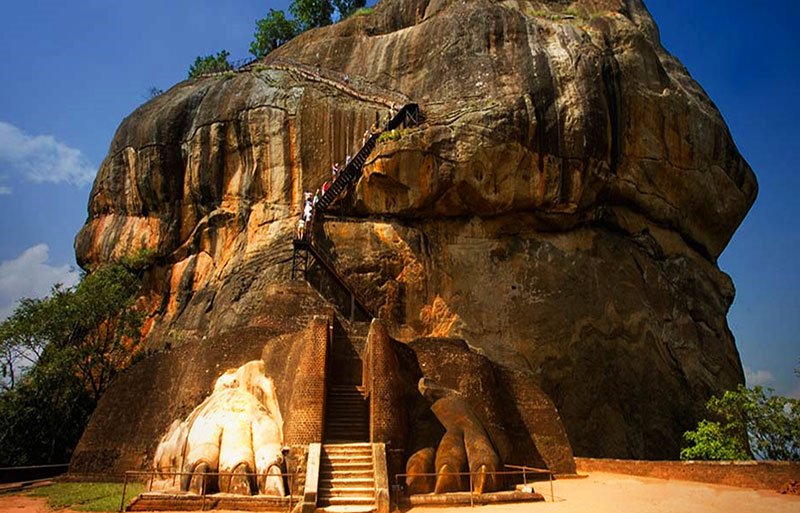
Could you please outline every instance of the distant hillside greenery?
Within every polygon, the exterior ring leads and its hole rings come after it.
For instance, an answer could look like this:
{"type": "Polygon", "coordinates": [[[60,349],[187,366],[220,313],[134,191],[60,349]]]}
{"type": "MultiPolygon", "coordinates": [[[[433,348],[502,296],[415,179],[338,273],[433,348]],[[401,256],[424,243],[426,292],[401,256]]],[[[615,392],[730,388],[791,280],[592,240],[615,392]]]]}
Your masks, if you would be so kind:
{"type": "Polygon", "coordinates": [[[775,395],[773,390],[759,386],[747,388],[740,384],[736,390],[727,391],[720,397],[711,397],[706,406],[711,418],[702,420],[696,430],[685,432],[684,437],[688,445],[680,454],[682,460],[743,460],[752,458],[772,460],[800,460],[800,400],[775,395]]]}
{"type": "MultiPolygon", "coordinates": [[[[289,7],[290,17],[282,10],[270,9],[266,17],[257,21],[253,40],[250,45],[249,52],[255,59],[260,59],[279,46],[307,30],[332,24],[334,20],[339,21],[352,15],[357,16],[370,13],[370,9],[366,8],[366,0],[294,0],[289,7]]],[[[224,49],[214,55],[198,56],[189,70],[189,78],[195,78],[207,74],[227,71],[234,68],[228,59],[230,54],[224,49]]]]}
{"type": "Polygon", "coordinates": [[[150,258],[144,254],[139,257],[100,267],[84,277],[78,285],[68,289],[56,284],[49,296],[43,299],[23,298],[10,317],[0,324],[0,467],[56,463],[66,463],[79,439],[97,402],[116,374],[131,365],[137,357],[144,315],[134,307],[141,281],[140,275],[150,258]]]}

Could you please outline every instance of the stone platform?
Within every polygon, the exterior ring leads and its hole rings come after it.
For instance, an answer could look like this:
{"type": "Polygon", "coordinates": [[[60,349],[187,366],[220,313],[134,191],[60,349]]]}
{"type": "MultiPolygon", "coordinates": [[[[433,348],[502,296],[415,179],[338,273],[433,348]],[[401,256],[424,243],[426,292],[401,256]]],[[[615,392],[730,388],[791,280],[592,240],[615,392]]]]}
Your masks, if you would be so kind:
{"type": "Polygon", "coordinates": [[[458,492],[438,494],[420,494],[400,498],[398,506],[402,508],[407,508],[417,506],[456,506],[473,504],[478,505],[519,502],[543,502],[545,499],[541,494],[533,492],[524,492],[516,491],[505,491],[477,494],[471,494],[468,492],[458,492]]]}
{"type": "Polygon", "coordinates": [[[248,496],[225,494],[215,494],[203,496],[195,494],[174,494],[159,492],[147,492],[139,495],[126,507],[126,511],[190,511],[213,510],[268,511],[289,511],[297,504],[302,501],[302,497],[296,496],[292,497],[248,496]]]}

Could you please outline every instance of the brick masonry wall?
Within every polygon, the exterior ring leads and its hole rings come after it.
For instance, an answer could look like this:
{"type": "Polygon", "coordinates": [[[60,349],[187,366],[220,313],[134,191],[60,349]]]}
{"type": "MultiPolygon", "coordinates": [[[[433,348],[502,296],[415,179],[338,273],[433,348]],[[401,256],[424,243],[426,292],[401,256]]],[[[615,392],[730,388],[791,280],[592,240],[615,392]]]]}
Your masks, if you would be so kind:
{"type": "Polygon", "coordinates": [[[371,324],[367,342],[367,347],[365,360],[365,377],[368,381],[368,388],[370,396],[370,438],[373,443],[388,443],[392,447],[401,447],[405,441],[406,417],[406,405],[402,403],[402,386],[399,367],[399,362],[392,346],[392,342],[385,326],[379,319],[374,319],[371,324]]]}
{"type": "Polygon", "coordinates": [[[700,482],[758,489],[779,490],[791,480],[800,481],[800,462],[756,461],[725,461],[721,462],[699,461],[653,461],[583,458],[575,458],[579,473],[604,472],[658,478],[700,482]]]}
{"type": "Polygon", "coordinates": [[[290,412],[286,422],[285,441],[286,445],[303,445],[322,441],[324,422],[325,396],[325,376],[328,342],[329,325],[331,321],[330,317],[317,316],[310,321],[306,330],[304,346],[297,368],[293,370],[295,376],[292,388],[292,394],[290,412]]]}

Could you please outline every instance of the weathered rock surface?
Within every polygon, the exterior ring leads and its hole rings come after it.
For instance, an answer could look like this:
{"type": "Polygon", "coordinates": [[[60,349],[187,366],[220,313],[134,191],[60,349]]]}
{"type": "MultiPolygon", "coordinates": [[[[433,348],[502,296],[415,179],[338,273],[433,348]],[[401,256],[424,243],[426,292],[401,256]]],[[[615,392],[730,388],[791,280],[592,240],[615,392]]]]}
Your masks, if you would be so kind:
{"type": "MultiPolygon", "coordinates": [[[[756,197],[755,176],[737,150],[718,110],[679,62],[661,47],[656,27],[640,0],[495,1],[384,0],[372,14],[308,32],[277,50],[249,71],[183,82],[136,110],[121,124],[93,187],[87,222],[75,241],[79,262],[86,267],[146,248],[157,255],[141,304],[151,312],[147,341],[153,348],[257,325],[265,294],[287,280],[291,255],[290,238],[305,190],[313,190],[329,177],[330,165],[357,151],[364,130],[404,95],[420,104],[426,121],[378,147],[359,184],[322,227],[323,246],[347,280],[385,320],[394,339],[409,341],[422,336],[462,338],[495,362],[533,372],[558,407],[577,455],[668,459],[677,456],[682,432],[696,423],[709,396],[743,381],[742,367],[725,317],[735,291],[715,262],[756,197]],[[308,74],[318,66],[325,81],[308,74]],[[334,83],[348,73],[349,85],[334,83]]],[[[171,408],[169,419],[184,415],[199,402],[171,408]]]]}

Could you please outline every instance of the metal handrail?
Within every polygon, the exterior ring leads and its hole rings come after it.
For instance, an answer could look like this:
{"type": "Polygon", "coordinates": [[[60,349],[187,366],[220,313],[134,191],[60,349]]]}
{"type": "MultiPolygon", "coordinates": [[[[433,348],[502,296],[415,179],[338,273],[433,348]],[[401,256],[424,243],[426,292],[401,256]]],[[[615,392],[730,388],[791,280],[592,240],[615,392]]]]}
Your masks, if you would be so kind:
{"type": "MultiPolygon", "coordinates": [[[[191,475],[197,475],[197,473],[191,472],[175,472],[155,470],[140,471],[126,471],[124,475],[122,494],[119,511],[120,512],[124,511],[126,490],[129,476],[149,476],[148,492],[152,490],[153,482],[156,475],[163,477],[171,477],[191,475]]],[[[252,473],[214,472],[203,472],[201,475],[203,480],[201,487],[201,511],[205,511],[206,483],[206,478],[212,476],[238,476],[259,477],[264,474],[252,473]]],[[[268,474],[268,476],[281,477],[286,477],[290,478],[289,491],[289,495],[279,496],[275,497],[289,497],[289,502],[287,511],[291,512],[293,505],[294,491],[297,473],[268,474]]],[[[298,500],[302,496],[297,496],[298,500]]]]}
{"type": "Polygon", "coordinates": [[[524,485],[527,485],[527,473],[544,473],[549,474],[551,502],[554,502],[553,477],[554,473],[550,470],[531,467],[511,465],[505,465],[506,468],[518,468],[521,470],[508,471],[470,472],[461,472],[405,473],[401,473],[395,474],[396,485],[400,487],[400,478],[413,477],[437,477],[442,475],[455,476],[469,476],[470,491],[470,505],[474,507],[474,485],[473,476],[480,475],[491,475],[495,476],[510,475],[522,475],[524,485]]]}

